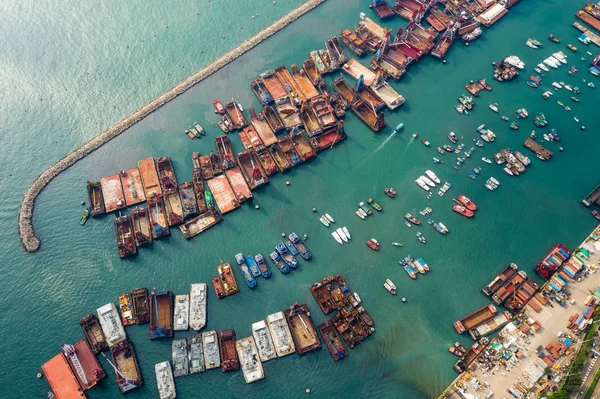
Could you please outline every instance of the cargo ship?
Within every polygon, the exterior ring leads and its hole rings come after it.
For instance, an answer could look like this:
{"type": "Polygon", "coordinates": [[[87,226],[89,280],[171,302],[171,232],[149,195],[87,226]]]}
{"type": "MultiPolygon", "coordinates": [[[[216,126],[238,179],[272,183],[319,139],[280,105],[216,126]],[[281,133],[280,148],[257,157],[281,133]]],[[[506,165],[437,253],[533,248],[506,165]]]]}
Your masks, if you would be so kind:
{"type": "Polygon", "coordinates": [[[253,150],[247,150],[237,154],[239,167],[250,189],[253,190],[270,182],[266,173],[262,167],[260,162],[256,154],[253,150]]]}
{"type": "Polygon", "coordinates": [[[311,79],[306,73],[303,69],[298,69],[297,64],[292,64],[292,75],[297,85],[304,97],[308,100],[320,96],[318,91],[313,84],[311,79]]]}
{"type": "Polygon", "coordinates": [[[322,133],[323,129],[320,124],[316,115],[312,109],[305,100],[302,104],[300,108],[300,117],[303,126],[305,130],[310,137],[318,135],[322,133]]]}
{"type": "Polygon", "coordinates": [[[477,341],[478,339],[499,329],[509,322],[512,316],[510,312],[504,311],[494,317],[479,325],[469,330],[469,333],[472,338],[477,341]]]}
{"type": "Polygon", "coordinates": [[[282,357],[295,352],[295,346],[287,323],[285,317],[284,313],[281,311],[267,316],[267,322],[276,352],[278,357],[282,357]]]}
{"type": "Polygon", "coordinates": [[[503,284],[496,292],[492,297],[492,300],[498,305],[502,304],[506,299],[516,291],[525,280],[527,278],[527,274],[521,270],[516,273],[503,284]]]}
{"type": "Polygon", "coordinates": [[[340,360],[348,356],[348,352],[334,326],[330,320],[326,320],[326,321],[318,325],[318,329],[334,361],[340,360]]]}
{"type": "Polygon", "coordinates": [[[293,129],[289,136],[290,136],[292,142],[298,154],[303,161],[306,161],[315,157],[316,155],[313,148],[307,140],[302,133],[301,129],[293,129]]]}
{"type": "Polygon", "coordinates": [[[257,346],[258,353],[262,362],[268,361],[277,357],[277,354],[275,350],[270,332],[265,321],[262,320],[252,324],[252,333],[257,346]]]}
{"type": "Polygon", "coordinates": [[[189,327],[197,331],[201,330],[206,324],[206,317],[207,285],[203,283],[190,284],[190,298],[189,321],[189,327]]]}
{"type": "Polygon", "coordinates": [[[220,350],[216,331],[213,330],[202,333],[202,341],[204,354],[205,366],[207,370],[216,368],[220,367],[220,350]]]}
{"type": "Polygon", "coordinates": [[[240,291],[239,290],[238,286],[230,264],[223,262],[217,266],[218,275],[223,285],[224,291],[227,296],[232,295],[240,291]]]}
{"type": "Polygon", "coordinates": [[[264,119],[268,124],[272,131],[276,134],[285,131],[286,127],[284,123],[277,113],[273,107],[269,106],[265,106],[260,114],[262,115],[264,119]]]}
{"type": "Polygon", "coordinates": [[[140,247],[154,243],[153,242],[152,228],[146,207],[138,206],[131,211],[131,217],[133,229],[135,243],[136,247],[140,247]]]}
{"type": "Polygon", "coordinates": [[[240,105],[233,100],[225,105],[227,115],[229,116],[233,123],[236,129],[241,129],[249,125],[248,123],[242,112],[241,113],[240,105]]]}
{"type": "Polygon", "coordinates": [[[286,96],[287,92],[283,86],[279,81],[276,76],[274,70],[268,70],[260,75],[260,78],[263,84],[266,88],[270,94],[274,101],[276,101],[286,96]]]}
{"type": "Polygon", "coordinates": [[[307,59],[302,64],[302,69],[306,74],[306,75],[311,81],[315,86],[320,87],[325,84],[321,75],[318,71],[312,59],[307,59]]]}
{"type": "Polygon", "coordinates": [[[222,373],[238,370],[240,367],[235,345],[236,339],[235,332],[232,328],[231,330],[219,330],[218,334],[218,338],[220,350],[221,366],[222,373]]]}
{"type": "Polygon", "coordinates": [[[124,195],[125,202],[127,206],[132,206],[146,201],[146,197],[145,195],[140,173],[139,168],[135,167],[126,171],[121,171],[119,174],[124,195]]]}
{"type": "Polygon", "coordinates": [[[199,214],[206,212],[208,209],[204,195],[205,190],[204,186],[202,169],[198,168],[194,168],[192,172],[192,179],[193,189],[199,214]]]}
{"type": "Polygon", "coordinates": [[[515,263],[511,263],[482,289],[483,293],[487,296],[491,296],[510,278],[515,274],[517,270],[517,266],[515,263]]]}
{"type": "Polygon", "coordinates": [[[112,302],[97,309],[98,319],[108,346],[112,347],[126,339],[126,334],[122,323],[115,306],[112,302]]]}
{"type": "Polygon", "coordinates": [[[176,399],[176,390],[173,375],[169,361],[163,361],[155,365],[155,374],[157,383],[157,387],[160,399],[176,399]]]}
{"type": "Polygon", "coordinates": [[[142,160],[138,161],[138,167],[140,171],[142,183],[144,190],[146,198],[148,199],[153,196],[162,196],[162,190],[160,184],[160,182],[156,168],[155,162],[153,158],[149,158],[142,160]]]}
{"type": "Polygon", "coordinates": [[[249,108],[250,116],[250,122],[257,134],[260,138],[263,144],[268,147],[277,142],[277,139],[273,130],[268,122],[265,118],[262,112],[258,114],[255,112],[254,108],[249,108]]]}
{"type": "Polygon", "coordinates": [[[485,305],[460,319],[453,324],[456,331],[460,334],[473,328],[480,324],[485,322],[495,316],[497,311],[493,305],[485,305]]]}
{"type": "Polygon", "coordinates": [[[286,158],[290,160],[292,166],[295,166],[299,164],[304,160],[300,157],[289,136],[285,135],[287,136],[280,137],[278,145],[279,149],[285,154],[286,158]]]}
{"type": "Polygon", "coordinates": [[[250,85],[251,89],[258,99],[261,104],[264,105],[270,104],[274,101],[273,98],[264,84],[260,79],[254,79],[250,85]]]}
{"type": "Polygon", "coordinates": [[[91,215],[93,217],[103,215],[106,211],[101,186],[99,182],[95,182],[87,181],[88,200],[90,205],[91,215]]]}
{"type": "Polygon", "coordinates": [[[166,338],[171,338],[173,335],[173,325],[172,292],[164,290],[160,291],[153,289],[150,295],[150,315],[149,336],[151,340],[166,338]]]}
{"type": "Polygon", "coordinates": [[[211,209],[192,219],[179,226],[179,228],[185,238],[189,239],[205,231],[211,227],[222,221],[222,216],[215,209],[211,209]]]}
{"type": "Polygon", "coordinates": [[[252,336],[251,336],[235,341],[235,345],[240,362],[241,369],[246,383],[249,384],[264,378],[264,373],[260,357],[258,355],[258,351],[254,340],[252,336]]]}
{"type": "Polygon", "coordinates": [[[149,217],[152,228],[152,235],[153,239],[157,239],[166,236],[170,235],[170,229],[167,220],[167,218],[162,197],[158,196],[153,196],[148,198],[147,204],[149,217]]]}
{"type": "Polygon", "coordinates": [[[222,214],[225,214],[239,207],[240,203],[230,184],[226,175],[219,175],[208,181],[208,185],[217,206],[222,214]]]}
{"type": "Polygon", "coordinates": [[[539,159],[544,160],[548,160],[552,157],[553,153],[536,142],[530,138],[527,138],[525,142],[524,141],[524,146],[534,152],[539,159]]]}
{"type": "Polygon", "coordinates": [[[312,320],[310,312],[305,304],[294,303],[290,308],[285,310],[284,313],[288,324],[291,330],[293,341],[299,355],[312,351],[321,347],[321,344],[312,320]]]}
{"type": "Polygon", "coordinates": [[[41,367],[43,374],[47,379],[51,389],[47,396],[49,398],[63,398],[70,399],[85,398],[85,395],[81,391],[78,381],[63,354],[59,353],[42,365],[41,367]]]}
{"type": "Polygon", "coordinates": [[[289,159],[278,144],[274,144],[269,148],[269,152],[273,159],[279,170],[279,171],[284,172],[292,168],[292,165],[289,159]]]}
{"type": "Polygon", "coordinates": [[[187,341],[189,358],[189,375],[194,374],[206,371],[205,364],[205,360],[203,350],[202,337],[199,333],[198,335],[190,336],[187,337],[187,341]]]}
{"type": "Polygon", "coordinates": [[[174,331],[187,331],[189,327],[188,323],[189,317],[189,295],[186,294],[182,295],[175,295],[174,314],[174,331]]]}
{"type": "Polygon", "coordinates": [[[106,376],[102,368],[94,354],[85,339],[83,339],[72,345],[70,344],[60,344],[64,355],[70,367],[76,373],[74,373],[82,390],[88,390],[95,386],[98,382],[106,376]]]}
{"type": "Polygon", "coordinates": [[[129,340],[124,340],[110,349],[113,366],[117,375],[116,379],[120,392],[123,394],[142,386],[143,382],[142,375],[139,368],[134,348],[129,340]]]}
{"type": "Polygon", "coordinates": [[[364,42],[354,33],[348,29],[344,29],[339,36],[342,42],[355,54],[360,57],[368,50],[364,42]]]}
{"type": "Polygon", "coordinates": [[[79,323],[84,333],[84,335],[92,350],[96,354],[100,353],[108,348],[107,342],[101,327],[96,316],[92,314],[89,314],[80,319],[79,323]]]}
{"type": "Polygon", "coordinates": [[[135,324],[135,319],[134,315],[133,308],[132,298],[130,293],[124,293],[119,296],[118,300],[119,304],[119,310],[122,322],[125,328],[130,325],[135,324]]]}
{"type": "Polygon", "coordinates": [[[137,249],[131,216],[126,216],[115,217],[114,223],[114,227],[119,256],[122,258],[133,256],[137,254],[137,249]]]}
{"type": "Polygon", "coordinates": [[[333,280],[333,276],[329,276],[328,278],[324,278],[322,281],[316,282],[312,284],[310,290],[312,295],[319,305],[323,312],[326,315],[337,309],[336,304],[333,299],[329,289],[329,282],[333,280]]]}
{"type": "MultiPolygon", "coordinates": [[[[194,187],[191,182],[185,182],[179,186],[179,193],[183,210],[183,215],[184,219],[190,218],[199,214],[198,204],[196,198],[196,194],[194,190],[194,187]]],[[[202,196],[203,198],[203,191],[202,196]]]]}
{"type": "Polygon", "coordinates": [[[224,171],[233,167],[237,165],[236,164],[233,152],[229,138],[224,135],[220,135],[215,140],[215,145],[221,161],[220,165],[224,171]]]}
{"type": "Polygon", "coordinates": [[[506,300],[505,305],[508,309],[516,313],[522,309],[533,296],[538,292],[539,286],[536,282],[531,279],[528,279],[506,300]]]}
{"type": "Polygon", "coordinates": [[[461,373],[467,369],[468,367],[476,358],[487,346],[489,344],[489,340],[485,337],[482,337],[481,339],[474,343],[472,347],[467,350],[465,354],[461,359],[457,361],[453,367],[458,373],[461,373]]]}
{"type": "Polygon", "coordinates": [[[286,129],[291,129],[302,124],[298,110],[295,105],[291,101],[287,96],[276,101],[275,106],[281,118],[286,129]]]}
{"type": "Polygon", "coordinates": [[[242,172],[239,167],[233,167],[235,168],[228,169],[225,174],[239,203],[242,203],[254,197],[250,189],[242,172]]]}
{"type": "Polygon", "coordinates": [[[148,294],[147,289],[143,287],[139,288],[133,289],[131,294],[133,307],[134,319],[136,324],[142,324],[149,323],[150,319],[150,314],[148,294]]]}
{"type": "Polygon", "coordinates": [[[569,249],[564,245],[559,243],[554,246],[536,265],[534,268],[537,274],[545,280],[548,280],[569,257],[570,257],[571,253],[569,249]]]}

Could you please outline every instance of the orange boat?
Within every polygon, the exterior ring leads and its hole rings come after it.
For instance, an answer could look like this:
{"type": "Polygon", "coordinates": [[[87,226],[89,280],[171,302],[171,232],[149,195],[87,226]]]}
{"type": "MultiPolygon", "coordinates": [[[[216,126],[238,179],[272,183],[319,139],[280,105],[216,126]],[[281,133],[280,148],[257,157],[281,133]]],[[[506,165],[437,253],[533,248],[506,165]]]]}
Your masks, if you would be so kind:
{"type": "Polygon", "coordinates": [[[102,368],[87,342],[83,339],[73,345],[69,344],[61,344],[65,356],[72,370],[76,370],[81,369],[75,375],[81,387],[86,391],[96,385],[96,383],[106,376],[102,368]]]}
{"type": "Polygon", "coordinates": [[[456,212],[466,217],[470,218],[474,215],[473,211],[470,210],[458,204],[454,204],[452,209],[456,212]]]}
{"type": "Polygon", "coordinates": [[[463,194],[460,194],[458,197],[458,201],[463,204],[466,208],[472,211],[475,211],[477,208],[476,204],[475,204],[467,197],[463,194]]]}
{"type": "Polygon", "coordinates": [[[373,250],[376,251],[380,250],[379,249],[379,243],[373,238],[367,241],[367,246],[373,250]]]}
{"type": "Polygon", "coordinates": [[[217,298],[220,299],[224,298],[226,296],[222,281],[219,277],[216,277],[212,279],[212,281],[213,287],[215,291],[217,298]]]}
{"type": "Polygon", "coordinates": [[[42,371],[48,381],[53,392],[56,398],[65,399],[84,399],[86,398],[85,394],[81,391],[78,381],[70,367],[64,355],[60,353],[42,365],[42,371]]]}

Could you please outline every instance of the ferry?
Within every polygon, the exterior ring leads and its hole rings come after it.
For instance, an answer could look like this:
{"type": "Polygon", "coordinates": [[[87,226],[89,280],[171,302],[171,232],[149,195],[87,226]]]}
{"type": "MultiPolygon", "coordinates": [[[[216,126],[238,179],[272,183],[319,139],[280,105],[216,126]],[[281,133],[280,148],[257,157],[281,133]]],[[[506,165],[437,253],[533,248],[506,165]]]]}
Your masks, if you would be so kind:
{"type": "Polygon", "coordinates": [[[203,349],[202,338],[200,334],[196,335],[187,337],[187,341],[189,358],[189,374],[194,374],[206,371],[203,349]]]}
{"type": "Polygon", "coordinates": [[[465,316],[453,324],[456,331],[460,334],[473,328],[480,324],[485,322],[495,316],[497,312],[496,308],[492,305],[486,305],[478,309],[465,316]]]}
{"type": "Polygon", "coordinates": [[[160,399],[176,399],[176,390],[173,375],[169,361],[164,361],[155,365],[155,371],[158,390],[160,399]]]}
{"type": "Polygon", "coordinates": [[[187,338],[181,338],[179,339],[174,339],[172,342],[172,353],[173,371],[174,377],[187,376],[189,373],[189,359],[187,342],[187,338]]]}
{"type": "Polygon", "coordinates": [[[202,343],[203,347],[204,357],[205,366],[206,370],[217,368],[219,368],[221,362],[219,344],[217,339],[217,335],[216,331],[212,330],[210,331],[202,332],[202,343]]]}
{"type": "Polygon", "coordinates": [[[297,250],[304,260],[309,260],[312,258],[312,254],[300,239],[296,233],[291,233],[288,237],[291,242],[297,250]]]}
{"type": "Polygon", "coordinates": [[[411,214],[410,213],[406,213],[404,217],[407,220],[415,225],[420,225],[421,223],[419,219],[415,217],[411,214]]]}
{"type": "Polygon", "coordinates": [[[320,332],[323,339],[334,361],[340,360],[348,356],[348,351],[344,345],[337,331],[330,320],[326,320],[326,321],[318,325],[317,328],[320,332]]]}
{"type": "Polygon", "coordinates": [[[99,216],[106,213],[106,209],[102,192],[101,184],[99,182],[95,182],[87,181],[88,200],[91,208],[91,216],[94,217],[99,216]]]}
{"type": "Polygon", "coordinates": [[[117,243],[119,256],[122,258],[133,256],[137,254],[137,247],[135,241],[133,229],[132,221],[130,216],[118,216],[114,221],[114,227],[117,243]]]}
{"type": "Polygon", "coordinates": [[[206,324],[206,311],[207,289],[207,285],[203,283],[190,284],[190,294],[189,323],[189,327],[197,331],[201,330],[206,324]]]}
{"type": "Polygon", "coordinates": [[[262,254],[258,254],[254,256],[255,261],[259,268],[260,272],[264,278],[270,278],[271,274],[270,268],[268,266],[262,254]]]}
{"type": "Polygon", "coordinates": [[[470,218],[474,215],[473,211],[472,211],[468,209],[463,206],[456,204],[454,204],[452,209],[456,212],[466,217],[470,218]]]}
{"type": "Polygon", "coordinates": [[[239,292],[239,288],[230,264],[221,260],[221,264],[217,265],[217,269],[218,275],[222,283],[224,291],[227,296],[232,295],[239,292]]]}
{"type": "Polygon", "coordinates": [[[280,242],[275,248],[277,252],[288,266],[294,269],[297,268],[297,260],[287,249],[283,243],[284,242],[280,242]]]}
{"type": "Polygon", "coordinates": [[[262,362],[268,361],[277,357],[277,354],[274,347],[270,332],[265,321],[262,320],[252,324],[252,332],[257,348],[259,357],[262,362]]]}
{"type": "Polygon", "coordinates": [[[270,254],[270,258],[278,269],[283,273],[285,274],[289,273],[290,269],[290,267],[286,264],[278,253],[274,251],[270,254]]]}
{"type": "Polygon", "coordinates": [[[120,391],[123,394],[143,385],[142,375],[139,368],[134,348],[130,342],[126,339],[110,347],[111,356],[114,367],[117,374],[116,380],[120,391]]]}
{"type": "Polygon", "coordinates": [[[129,293],[125,293],[120,295],[118,299],[119,303],[119,310],[122,322],[124,327],[126,327],[135,323],[131,294],[129,293]]]}
{"type": "Polygon", "coordinates": [[[477,340],[484,336],[493,332],[494,331],[499,329],[505,325],[510,321],[512,317],[511,313],[507,311],[503,311],[487,321],[481,324],[476,327],[469,330],[469,335],[475,340],[477,340]]]}
{"type": "Polygon", "coordinates": [[[80,319],[79,323],[84,333],[84,335],[92,350],[95,355],[102,352],[108,348],[107,342],[101,327],[96,316],[92,314],[89,314],[80,319]]]}
{"type": "Polygon", "coordinates": [[[244,256],[240,253],[239,253],[235,255],[236,261],[248,286],[248,287],[252,289],[256,287],[257,284],[255,279],[253,275],[250,271],[247,264],[246,264],[244,256]]]}
{"type": "Polygon", "coordinates": [[[126,333],[114,303],[109,303],[97,309],[98,319],[108,346],[112,347],[126,340],[126,333]]]}
{"type": "Polygon", "coordinates": [[[295,352],[295,347],[284,313],[281,311],[267,316],[267,322],[276,352],[278,357],[282,357],[295,352]]]}
{"type": "Polygon", "coordinates": [[[138,206],[131,211],[131,215],[134,235],[135,243],[137,247],[152,244],[153,240],[152,227],[148,213],[147,207],[138,206]]]}
{"type": "Polygon", "coordinates": [[[472,211],[474,211],[478,208],[477,207],[469,198],[468,199],[465,195],[461,194],[457,197],[458,201],[468,209],[472,211]]]}
{"type": "Polygon", "coordinates": [[[219,330],[218,334],[218,338],[220,350],[221,364],[221,369],[223,373],[238,370],[240,367],[239,360],[235,349],[235,345],[236,339],[235,332],[232,328],[231,330],[219,330]]]}
{"type": "Polygon", "coordinates": [[[189,295],[185,294],[185,295],[175,295],[174,316],[174,331],[187,331],[189,327],[188,321],[189,317],[189,295]]]}
{"type": "Polygon", "coordinates": [[[487,296],[491,296],[509,279],[517,272],[517,266],[515,263],[511,263],[482,289],[483,293],[487,296]]]}
{"type": "Polygon", "coordinates": [[[254,339],[250,336],[236,341],[235,345],[240,362],[241,367],[244,378],[247,384],[249,384],[264,378],[264,372],[261,361],[258,355],[258,351],[254,339]]]}
{"type": "Polygon", "coordinates": [[[150,295],[150,318],[149,335],[151,340],[155,339],[170,338],[173,336],[173,322],[172,299],[172,292],[164,290],[160,291],[153,289],[150,295]]]}

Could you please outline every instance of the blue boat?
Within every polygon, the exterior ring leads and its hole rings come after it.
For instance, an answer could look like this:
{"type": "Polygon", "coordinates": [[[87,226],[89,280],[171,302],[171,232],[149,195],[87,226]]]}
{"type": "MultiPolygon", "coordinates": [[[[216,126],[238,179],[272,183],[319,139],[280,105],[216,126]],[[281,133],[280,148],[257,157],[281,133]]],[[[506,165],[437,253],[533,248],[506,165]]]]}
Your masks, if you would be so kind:
{"type": "Polygon", "coordinates": [[[276,246],[276,250],[286,264],[290,267],[294,269],[297,268],[297,260],[287,249],[284,243],[282,242],[281,242],[276,246]]]}
{"type": "Polygon", "coordinates": [[[304,260],[309,260],[312,258],[312,254],[300,239],[296,233],[291,233],[288,238],[293,244],[304,260]]]}
{"type": "Polygon", "coordinates": [[[255,288],[257,284],[255,279],[249,269],[248,266],[245,261],[244,256],[240,253],[239,253],[235,255],[236,261],[248,286],[249,288],[253,289],[255,288]]]}
{"type": "Polygon", "coordinates": [[[270,255],[270,257],[273,262],[276,266],[283,274],[287,274],[290,270],[289,266],[285,263],[278,253],[274,251],[270,255]]]}
{"type": "Polygon", "coordinates": [[[291,241],[286,241],[285,244],[290,253],[294,256],[298,255],[298,251],[294,245],[293,245],[291,241]]]}
{"type": "Polygon", "coordinates": [[[254,256],[250,254],[245,256],[245,260],[254,278],[261,275],[261,273],[256,262],[255,261],[254,256]]]}
{"type": "Polygon", "coordinates": [[[270,279],[271,274],[270,270],[262,254],[257,254],[254,258],[263,277],[268,279],[269,277],[270,279]]]}

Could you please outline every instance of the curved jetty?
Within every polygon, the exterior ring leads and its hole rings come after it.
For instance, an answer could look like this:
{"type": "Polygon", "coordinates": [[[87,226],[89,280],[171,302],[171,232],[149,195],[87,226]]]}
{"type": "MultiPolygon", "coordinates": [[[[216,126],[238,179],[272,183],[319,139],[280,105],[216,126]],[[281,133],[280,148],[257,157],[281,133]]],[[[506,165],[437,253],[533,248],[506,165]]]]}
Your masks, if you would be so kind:
{"type": "Polygon", "coordinates": [[[139,121],[233,61],[309,11],[313,9],[326,0],[309,0],[255,35],[171,89],[81,146],[58,161],[42,173],[32,184],[27,191],[21,203],[18,222],[19,226],[19,232],[22,243],[28,252],[34,252],[40,249],[40,241],[35,235],[32,222],[34,205],[35,200],[42,190],[51,180],[86,156],[122,133],[139,121]]]}

